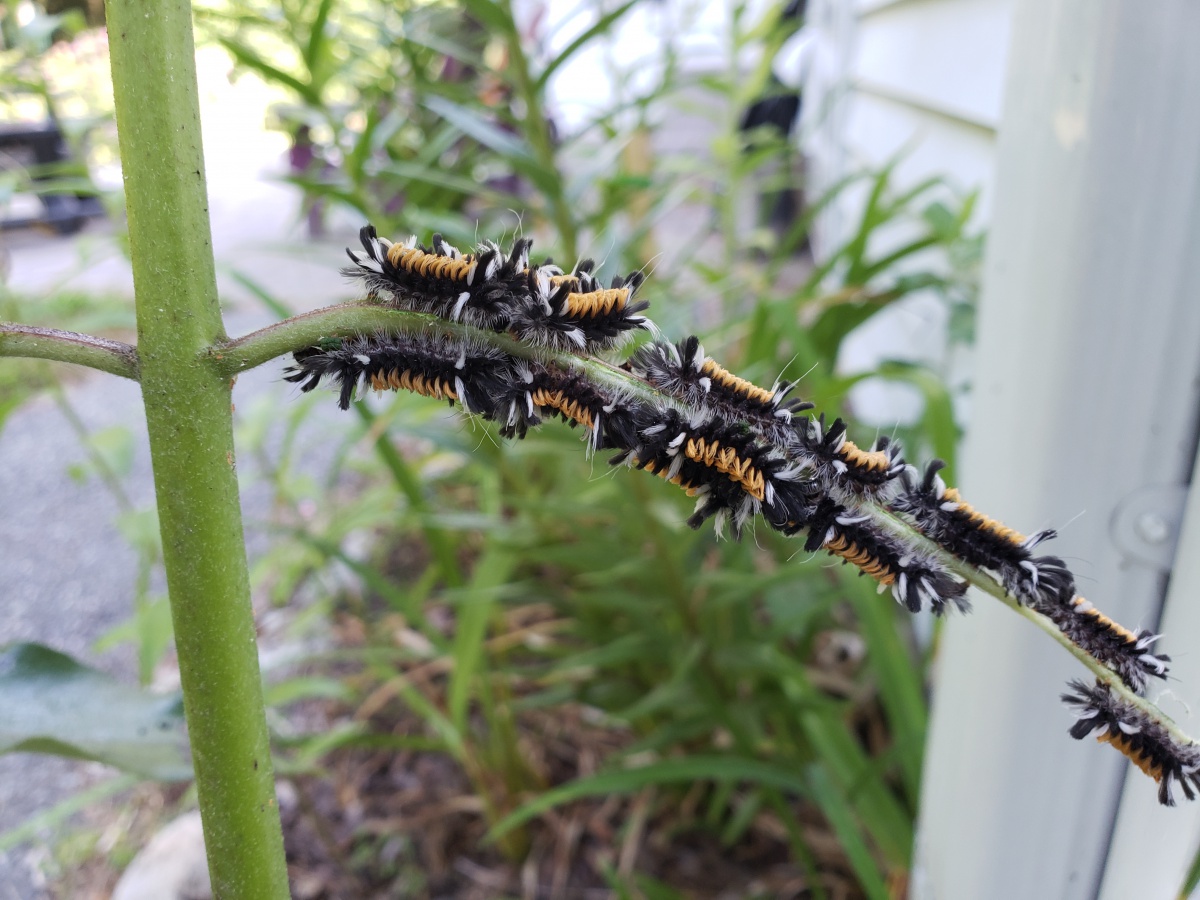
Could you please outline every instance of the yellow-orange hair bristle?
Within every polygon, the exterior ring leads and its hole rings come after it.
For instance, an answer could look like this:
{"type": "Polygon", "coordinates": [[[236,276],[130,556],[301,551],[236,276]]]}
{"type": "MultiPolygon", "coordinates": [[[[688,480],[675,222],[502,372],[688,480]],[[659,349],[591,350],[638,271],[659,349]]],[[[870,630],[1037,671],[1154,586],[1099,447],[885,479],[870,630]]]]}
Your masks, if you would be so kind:
{"type": "Polygon", "coordinates": [[[390,390],[406,390],[435,399],[445,399],[457,401],[459,397],[453,386],[449,383],[406,370],[393,369],[390,373],[376,372],[369,376],[370,386],[377,391],[390,390]]]}
{"type": "Polygon", "coordinates": [[[945,491],[943,498],[943,502],[952,502],[958,504],[958,510],[968,517],[970,521],[975,527],[989,532],[1005,541],[1018,545],[1025,543],[1026,537],[1021,533],[978,511],[961,498],[957,489],[949,486],[945,491]]]}
{"type": "Polygon", "coordinates": [[[388,261],[396,267],[423,277],[460,281],[465,281],[474,259],[469,255],[457,259],[428,253],[418,248],[413,248],[400,244],[393,244],[387,251],[388,261]]]}
{"type": "Polygon", "coordinates": [[[892,585],[896,577],[895,573],[881,561],[839,533],[835,538],[824,545],[824,549],[854,565],[883,585],[892,585]]]}
{"type": "Polygon", "coordinates": [[[690,459],[717,470],[742,486],[748,494],[759,500],[765,497],[765,480],[761,470],[754,467],[751,460],[739,457],[736,450],[730,447],[724,447],[718,442],[700,438],[688,438],[684,449],[685,455],[690,459]]]}
{"type": "Polygon", "coordinates": [[[773,393],[747,380],[735,375],[710,359],[706,359],[701,367],[701,372],[709,378],[723,386],[752,400],[766,404],[772,403],[774,399],[773,393]]]}
{"type": "Polygon", "coordinates": [[[578,402],[568,396],[562,390],[548,390],[544,388],[539,388],[532,392],[532,400],[535,406],[552,408],[560,412],[568,418],[591,430],[594,426],[594,420],[589,410],[578,402]]]}
{"type": "Polygon", "coordinates": [[[849,466],[856,469],[864,469],[879,472],[887,472],[893,464],[893,460],[885,452],[877,450],[864,450],[856,445],[852,440],[845,440],[839,453],[840,458],[849,466]]]}

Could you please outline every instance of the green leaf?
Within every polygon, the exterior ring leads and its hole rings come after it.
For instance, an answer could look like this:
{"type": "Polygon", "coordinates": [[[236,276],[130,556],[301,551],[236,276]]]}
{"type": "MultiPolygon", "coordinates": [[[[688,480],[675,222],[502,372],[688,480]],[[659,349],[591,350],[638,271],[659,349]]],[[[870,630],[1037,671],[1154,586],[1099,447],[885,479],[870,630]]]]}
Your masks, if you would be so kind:
{"type": "Polygon", "coordinates": [[[537,159],[528,145],[518,137],[504,131],[476,110],[453,102],[443,97],[433,96],[424,101],[426,106],[465,134],[499,155],[517,171],[526,177],[544,192],[554,193],[557,178],[556,173],[547,171],[537,159]]]}
{"type": "Polygon", "coordinates": [[[112,426],[92,433],[87,438],[87,445],[109,471],[117,475],[128,475],[131,469],[134,455],[134,442],[132,432],[124,426],[112,426]]]}
{"type": "Polygon", "coordinates": [[[292,316],[293,312],[285,303],[248,275],[237,269],[222,265],[222,271],[248,291],[263,304],[266,309],[281,320],[292,316]]]}
{"type": "Polygon", "coordinates": [[[753,759],[735,756],[695,756],[650,764],[639,768],[601,773],[571,782],[546,792],[520,807],[493,826],[487,837],[493,841],[515,828],[557,806],[587,796],[631,793],[648,786],[681,782],[738,780],[792,791],[806,796],[809,791],[807,779],[792,769],[753,759]]]}
{"type": "Polygon", "coordinates": [[[1185,900],[1193,895],[1193,893],[1200,884],[1200,848],[1198,848],[1195,856],[1190,866],[1183,885],[1179,892],[1179,900],[1185,900]]]}
{"type": "Polygon", "coordinates": [[[810,766],[807,781],[813,797],[836,834],[843,849],[847,855],[863,890],[871,900],[887,900],[890,896],[886,883],[861,834],[846,798],[837,788],[830,777],[820,766],[810,766]]]}
{"type": "Polygon", "coordinates": [[[22,643],[7,646],[0,657],[0,753],[38,752],[102,762],[131,773],[158,780],[186,780],[192,775],[180,695],[153,695],[122,684],[102,673],[79,664],[72,658],[40,644],[22,643]]]}
{"type": "Polygon", "coordinates": [[[312,87],[268,62],[249,47],[232,38],[223,37],[218,39],[220,44],[231,54],[238,63],[258,73],[268,82],[284,86],[291,89],[305,101],[315,107],[320,107],[322,103],[319,94],[312,87]]]}
{"type": "Polygon", "coordinates": [[[328,45],[326,38],[326,27],[330,11],[333,5],[333,0],[321,0],[320,4],[312,22],[309,38],[304,51],[304,59],[311,75],[315,77],[322,68],[323,57],[328,45]]]}
{"type": "Polygon", "coordinates": [[[874,674],[881,701],[894,733],[894,743],[908,799],[914,808],[918,802],[927,713],[921,674],[898,631],[896,620],[896,605],[886,601],[878,595],[871,584],[855,579],[855,583],[846,593],[852,603],[867,649],[866,662],[874,674]]]}
{"type": "Polygon", "coordinates": [[[173,625],[168,598],[164,595],[136,598],[134,615],[106,632],[95,644],[96,651],[104,651],[123,642],[131,642],[137,648],[139,682],[144,686],[152,681],[154,669],[171,645],[173,638],[173,625]]]}
{"type": "Polygon", "coordinates": [[[636,4],[637,0],[630,0],[601,17],[597,21],[574,40],[553,60],[546,67],[538,77],[534,89],[539,92],[543,90],[553,74],[577,52],[599,35],[605,32],[618,20],[636,4]]]}

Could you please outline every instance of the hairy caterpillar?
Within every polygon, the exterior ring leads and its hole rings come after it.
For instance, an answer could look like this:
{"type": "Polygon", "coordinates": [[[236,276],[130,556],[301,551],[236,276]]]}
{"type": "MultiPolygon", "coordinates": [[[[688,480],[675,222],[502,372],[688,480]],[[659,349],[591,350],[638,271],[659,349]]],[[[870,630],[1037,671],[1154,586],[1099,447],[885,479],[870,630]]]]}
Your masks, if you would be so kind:
{"type": "Polygon", "coordinates": [[[504,330],[512,319],[514,308],[529,303],[529,252],[532,240],[518,239],[507,256],[493,243],[484,243],[476,254],[464,254],[435,234],[430,248],[422,247],[413,236],[406,242],[393,242],[378,236],[373,226],[367,224],[359,232],[364,251],[346,250],[354,266],[343,269],[343,275],[362,281],[372,296],[381,296],[391,305],[490,330],[504,330]]]}
{"type": "Polygon", "coordinates": [[[1172,784],[1178,783],[1189,801],[1195,798],[1195,788],[1200,788],[1200,745],[1179,742],[1160,724],[1151,719],[1141,711],[1114,695],[1108,686],[1100,682],[1091,687],[1082,681],[1074,680],[1069,684],[1073,692],[1061,695],[1064,702],[1078,710],[1078,720],[1070,730],[1071,736],[1080,740],[1095,732],[1099,741],[1109,743],[1130,759],[1135,765],[1159,784],[1158,799],[1163,805],[1173,806],[1172,784]]]}
{"type": "Polygon", "coordinates": [[[891,508],[910,517],[920,531],[954,555],[973,565],[996,572],[1008,592],[1021,601],[1038,606],[1068,603],[1075,594],[1074,578],[1062,559],[1052,556],[1035,557],[1031,550],[1057,534],[1052,530],[1044,530],[1027,537],[980,513],[960,498],[956,489],[948,488],[938,473],[945,463],[935,459],[928,466],[922,479],[918,482],[909,468],[902,475],[903,490],[889,502],[891,508]]]}
{"type": "Polygon", "coordinates": [[[496,331],[510,331],[520,340],[558,350],[598,352],[618,346],[632,330],[652,327],[643,313],[649,303],[632,299],[645,278],[640,272],[614,277],[606,289],[592,276],[593,260],[583,260],[570,275],[550,263],[531,269],[529,259],[532,240],[518,239],[507,255],[494,243],[484,242],[475,253],[464,254],[435,233],[430,248],[419,244],[414,236],[407,241],[393,242],[379,236],[370,224],[359,232],[363,251],[346,251],[354,264],[342,273],[364,283],[370,293],[399,308],[432,314],[444,319],[496,331]]]}
{"type": "Polygon", "coordinates": [[[751,517],[762,510],[764,502],[776,503],[774,480],[780,473],[789,471],[783,460],[769,448],[755,441],[753,435],[744,429],[729,426],[707,415],[689,420],[678,411],[649,409],[638,424],[635,444],[613,458],[610,463],[648,470],[680,486],[697,499],[697,508],[687,523],[694,528],[713,515],[719,532],[727,519],[731,524],[738,535],[751,517]]]}
{"type": "Polygon", "coordinates": [[[571,274],[564,274],[555,266],[545,265],[529,273],[529,296],[526,302],[514,305],[508,327],[518,339],[556,349],[596,352],[618,347],[634,329],[649,329],[653,326],[642,313],[650,305],[645,301],[632,301],[644,278],[642,273],[634,272],[625,277],[615,276],[606,289],[591,274],[595,262],[589,259],[581,262],[571,274]]]}
{"type": "Polygon", "coordinates": [[[656,341],[640,348],[629,358],[628,365],[632,372],[664,392],[690,405],[704,408],[725,421],[742,422],[774,441],[785,441],[793,416],[797,413],[812,408],[812,404],[798,399],[787,399],[794,384],[780,381],[769,391],[729,372],[705,354],[698,337],[691,336],[676,344],[666,341],[656,341]]]}
{"type": "Polygon", "coordinates": [[[855,514],[827,496],[820,501],[808,524],[809,532],[805,547],[809,552],[822,549],[854,565],[877,581],[881,588],[890,588],[896,600],[912,612],[920,611],[927,602],[935,615],[942,615],[953,605],[964,612],[970,608],[966,595],[966,584],[955,579],[934,559],[912,552],[895,538],[878,530],[867,517],[855,514]]]}
{"type": "Polygon", "coordinates": [[[1117,623],[1102,613],[1083,597],[1077,595],[1069,603],[1038,605],[1038,610],[1051,619],[1072,642],[1114,671],[1128,687],[1136,691],[1144,689],[1148,677],[1167,678],[1170,656],[1152,653],[1151,647],[1161,636],[1145,629],[1135,633],[1117,623]]]}
{"type": "Polygon", "coordinates": [[[347,410],[360,385],[378,390],[405,390],[459,404],[465,409],[488,418],[494,417],[496,396],[511,378],[508,357],[490,345],[457,339],[434,333],[418,333],[389,337],[362,336],[338,342],[336,346],[295,353],[295,365],[285,373],[285,380],[301,384],[301,391],[310,392],[325,378],[339,385],[339,407],[347,410]]]}
{"type": "Polygon", "coordinates": [[[894,491],[898,476],[902,475],[907,467],[901,455],[900,446],[885,436],[880,436],[872,449],[864,451],[848,438],[846,422],[839,418],[826,428],[823,414],[819,417],[810,416],[795,425],[794,436],[799,445],[813,462],[829,491],[851,503],[864,496],[879,500],[890,496],[894,491]]]}

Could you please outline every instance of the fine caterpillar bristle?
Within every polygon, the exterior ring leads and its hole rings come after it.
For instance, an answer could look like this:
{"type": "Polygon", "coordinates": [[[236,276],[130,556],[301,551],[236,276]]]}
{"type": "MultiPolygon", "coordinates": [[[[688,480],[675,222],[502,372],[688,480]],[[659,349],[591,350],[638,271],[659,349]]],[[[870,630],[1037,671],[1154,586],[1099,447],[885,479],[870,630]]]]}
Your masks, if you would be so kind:
{"type": "Polygon", "coordinates": [[[705,355],[698,338],[691,336],[677,344],[657,341],[639,348],[627,362],[631,371],[660,390],[690,405],[700,407],[727,422],[744,424],[773,442],[786,443],[793,416],[798,412],[811,408],[813,404],[797,399],[787,399],[794,385],[780,381],[769,391],[733,374],[705,355]]]}

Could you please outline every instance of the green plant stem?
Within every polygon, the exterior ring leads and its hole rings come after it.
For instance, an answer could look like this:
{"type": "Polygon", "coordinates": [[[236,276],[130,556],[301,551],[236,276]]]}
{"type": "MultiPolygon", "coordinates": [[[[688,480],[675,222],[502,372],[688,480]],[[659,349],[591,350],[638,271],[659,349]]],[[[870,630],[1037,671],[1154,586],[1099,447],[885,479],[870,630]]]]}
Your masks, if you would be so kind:
{"type": "Polygon", "coordinates": [[[186,0],[108,0],[107,17],[115,100],[132,250],[142,383],[171,608],[210,873],[216,898],[288,898],[289,894],[259,670],[233,448],[230,378],[202,361],[205,348],[225,338],[217,297],[202,151],[190,8],[186,0]]]}
{"type": "MultiPolygon", "coordinates": [[[[522,38],[517,28],[510,2],[505,2],[505,38],[509,61],[517,95],[525,107],[525,133],[535,157],[545,173],[558,173],[562,170],[557,161],[553,139],[543,106],[540,83],[532,77],[522,38]]],[[[557,189],[549,194],[552,216],[565,260],[577,259],[578,237],[573,211],[563,191],[561,177],[555,179],[557,189]]]]}
{"type": "Polygon", "coordinates": [[[0,323],[0,357],[14,357],[37,358],[81,365],[133,380],[139,380],[139,362],[137,349],[129,344],[90,335],[12,323],[0,323]]]}

